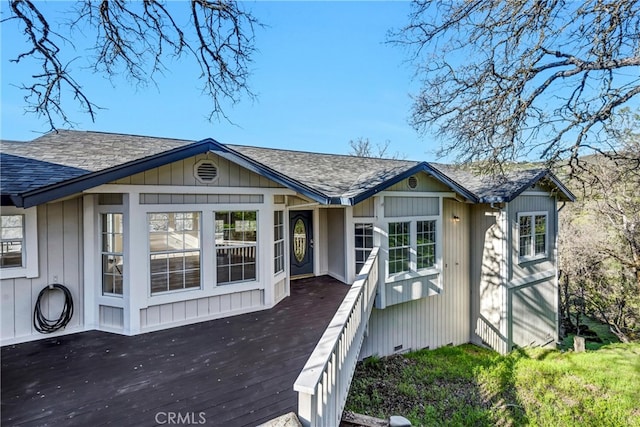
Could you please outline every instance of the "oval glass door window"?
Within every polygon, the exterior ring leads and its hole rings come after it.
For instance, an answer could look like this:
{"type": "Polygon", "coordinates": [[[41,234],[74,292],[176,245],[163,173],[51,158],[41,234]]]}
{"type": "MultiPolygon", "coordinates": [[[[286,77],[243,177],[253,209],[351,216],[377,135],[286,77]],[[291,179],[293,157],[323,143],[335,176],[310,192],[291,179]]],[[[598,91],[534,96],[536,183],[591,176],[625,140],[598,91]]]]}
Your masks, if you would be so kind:
{"type": "Polygon", "coordinates": [[[294,228],[293,242],[294,250],[294,256],[298,262],[302,262],[305,256],[307,244],[306,243],[306,228],[304,223],[302,219],[298,219],[295,223],[294,228]]]}

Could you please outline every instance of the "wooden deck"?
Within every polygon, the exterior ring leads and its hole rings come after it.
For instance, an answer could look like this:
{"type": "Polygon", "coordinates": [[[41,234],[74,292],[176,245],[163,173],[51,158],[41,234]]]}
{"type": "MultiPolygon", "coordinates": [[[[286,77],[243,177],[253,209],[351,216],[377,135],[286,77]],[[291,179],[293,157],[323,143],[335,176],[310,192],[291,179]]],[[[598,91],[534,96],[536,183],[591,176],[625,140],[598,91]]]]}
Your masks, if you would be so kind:
{"type": "Polygon", "coordinates": [[[350,287],[326,276],[292,282],[291,296],[269,310],[129,337],[95,331],[80,333],[1,348],[1,425],[130,425],[143,426],[165,424],[172,413],[181,415],[183,424],[187,424],[185,417],[194,425],[206,419],[206,425],[238,426],[259,424],[287,412],[297,410],[297,395],[291,387],[350,287]]]}

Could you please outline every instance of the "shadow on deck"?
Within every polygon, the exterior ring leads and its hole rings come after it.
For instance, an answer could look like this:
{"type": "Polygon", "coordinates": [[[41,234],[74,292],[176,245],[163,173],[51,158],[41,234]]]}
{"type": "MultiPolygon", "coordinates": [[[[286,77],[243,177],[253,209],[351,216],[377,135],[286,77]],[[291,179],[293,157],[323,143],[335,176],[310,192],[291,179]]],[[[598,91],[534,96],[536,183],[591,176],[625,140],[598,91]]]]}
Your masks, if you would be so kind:
{"type": "Polygon", "coordinates": [[[96,331],[92,331],[4,347],[1,351],[1,425],[100,425],[104,424],[144,426],[166,424],[171,413],[181,414],[183,423],[232,426],[255,425],[297,409],[297,396],[292,385],[348,290],[348,286],[326,276],[291,282],[291,296],[269,310],[129,337],[96,331]]]}

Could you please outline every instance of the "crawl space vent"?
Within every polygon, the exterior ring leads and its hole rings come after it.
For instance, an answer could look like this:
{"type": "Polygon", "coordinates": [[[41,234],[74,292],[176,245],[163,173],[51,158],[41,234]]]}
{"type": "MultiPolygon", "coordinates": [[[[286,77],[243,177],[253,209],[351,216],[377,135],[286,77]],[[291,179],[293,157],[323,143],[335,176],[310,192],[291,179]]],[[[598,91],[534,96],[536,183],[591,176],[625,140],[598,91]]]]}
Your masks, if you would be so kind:
{"type": "Polygon", "coordinates": [[[407,184],[410,189],[416,189],[418,185],[418,181],[416,177],[414,176],[412,176],[408,178],[407,184]]]}
{"type": "Polygon", "coordinates": [[[195,178],[199,181],[203,183],[211,183],[215,181],[218,177],[218,173],[217,166],[212,161],[208,160],[200,160],[194,167],[194,172],[195,178]]]}

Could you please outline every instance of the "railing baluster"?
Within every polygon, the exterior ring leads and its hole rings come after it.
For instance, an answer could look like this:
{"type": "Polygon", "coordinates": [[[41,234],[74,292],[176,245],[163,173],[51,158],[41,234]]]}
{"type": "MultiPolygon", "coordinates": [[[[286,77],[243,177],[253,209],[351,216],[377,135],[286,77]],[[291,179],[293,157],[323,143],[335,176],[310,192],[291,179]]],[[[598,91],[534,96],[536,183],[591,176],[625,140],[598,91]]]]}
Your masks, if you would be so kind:
{"type": "Polygon", "coordinates": [[[378,248],[374,248],[362,269],[358,279],[354,282],[299,376],[294,385],[294,390],[298,392],[299,408],[299,418],[304,426],[335,426],[339,424],[359,353],[364,339],[364,334],[374,302],[378,273],[378,248]]]}

